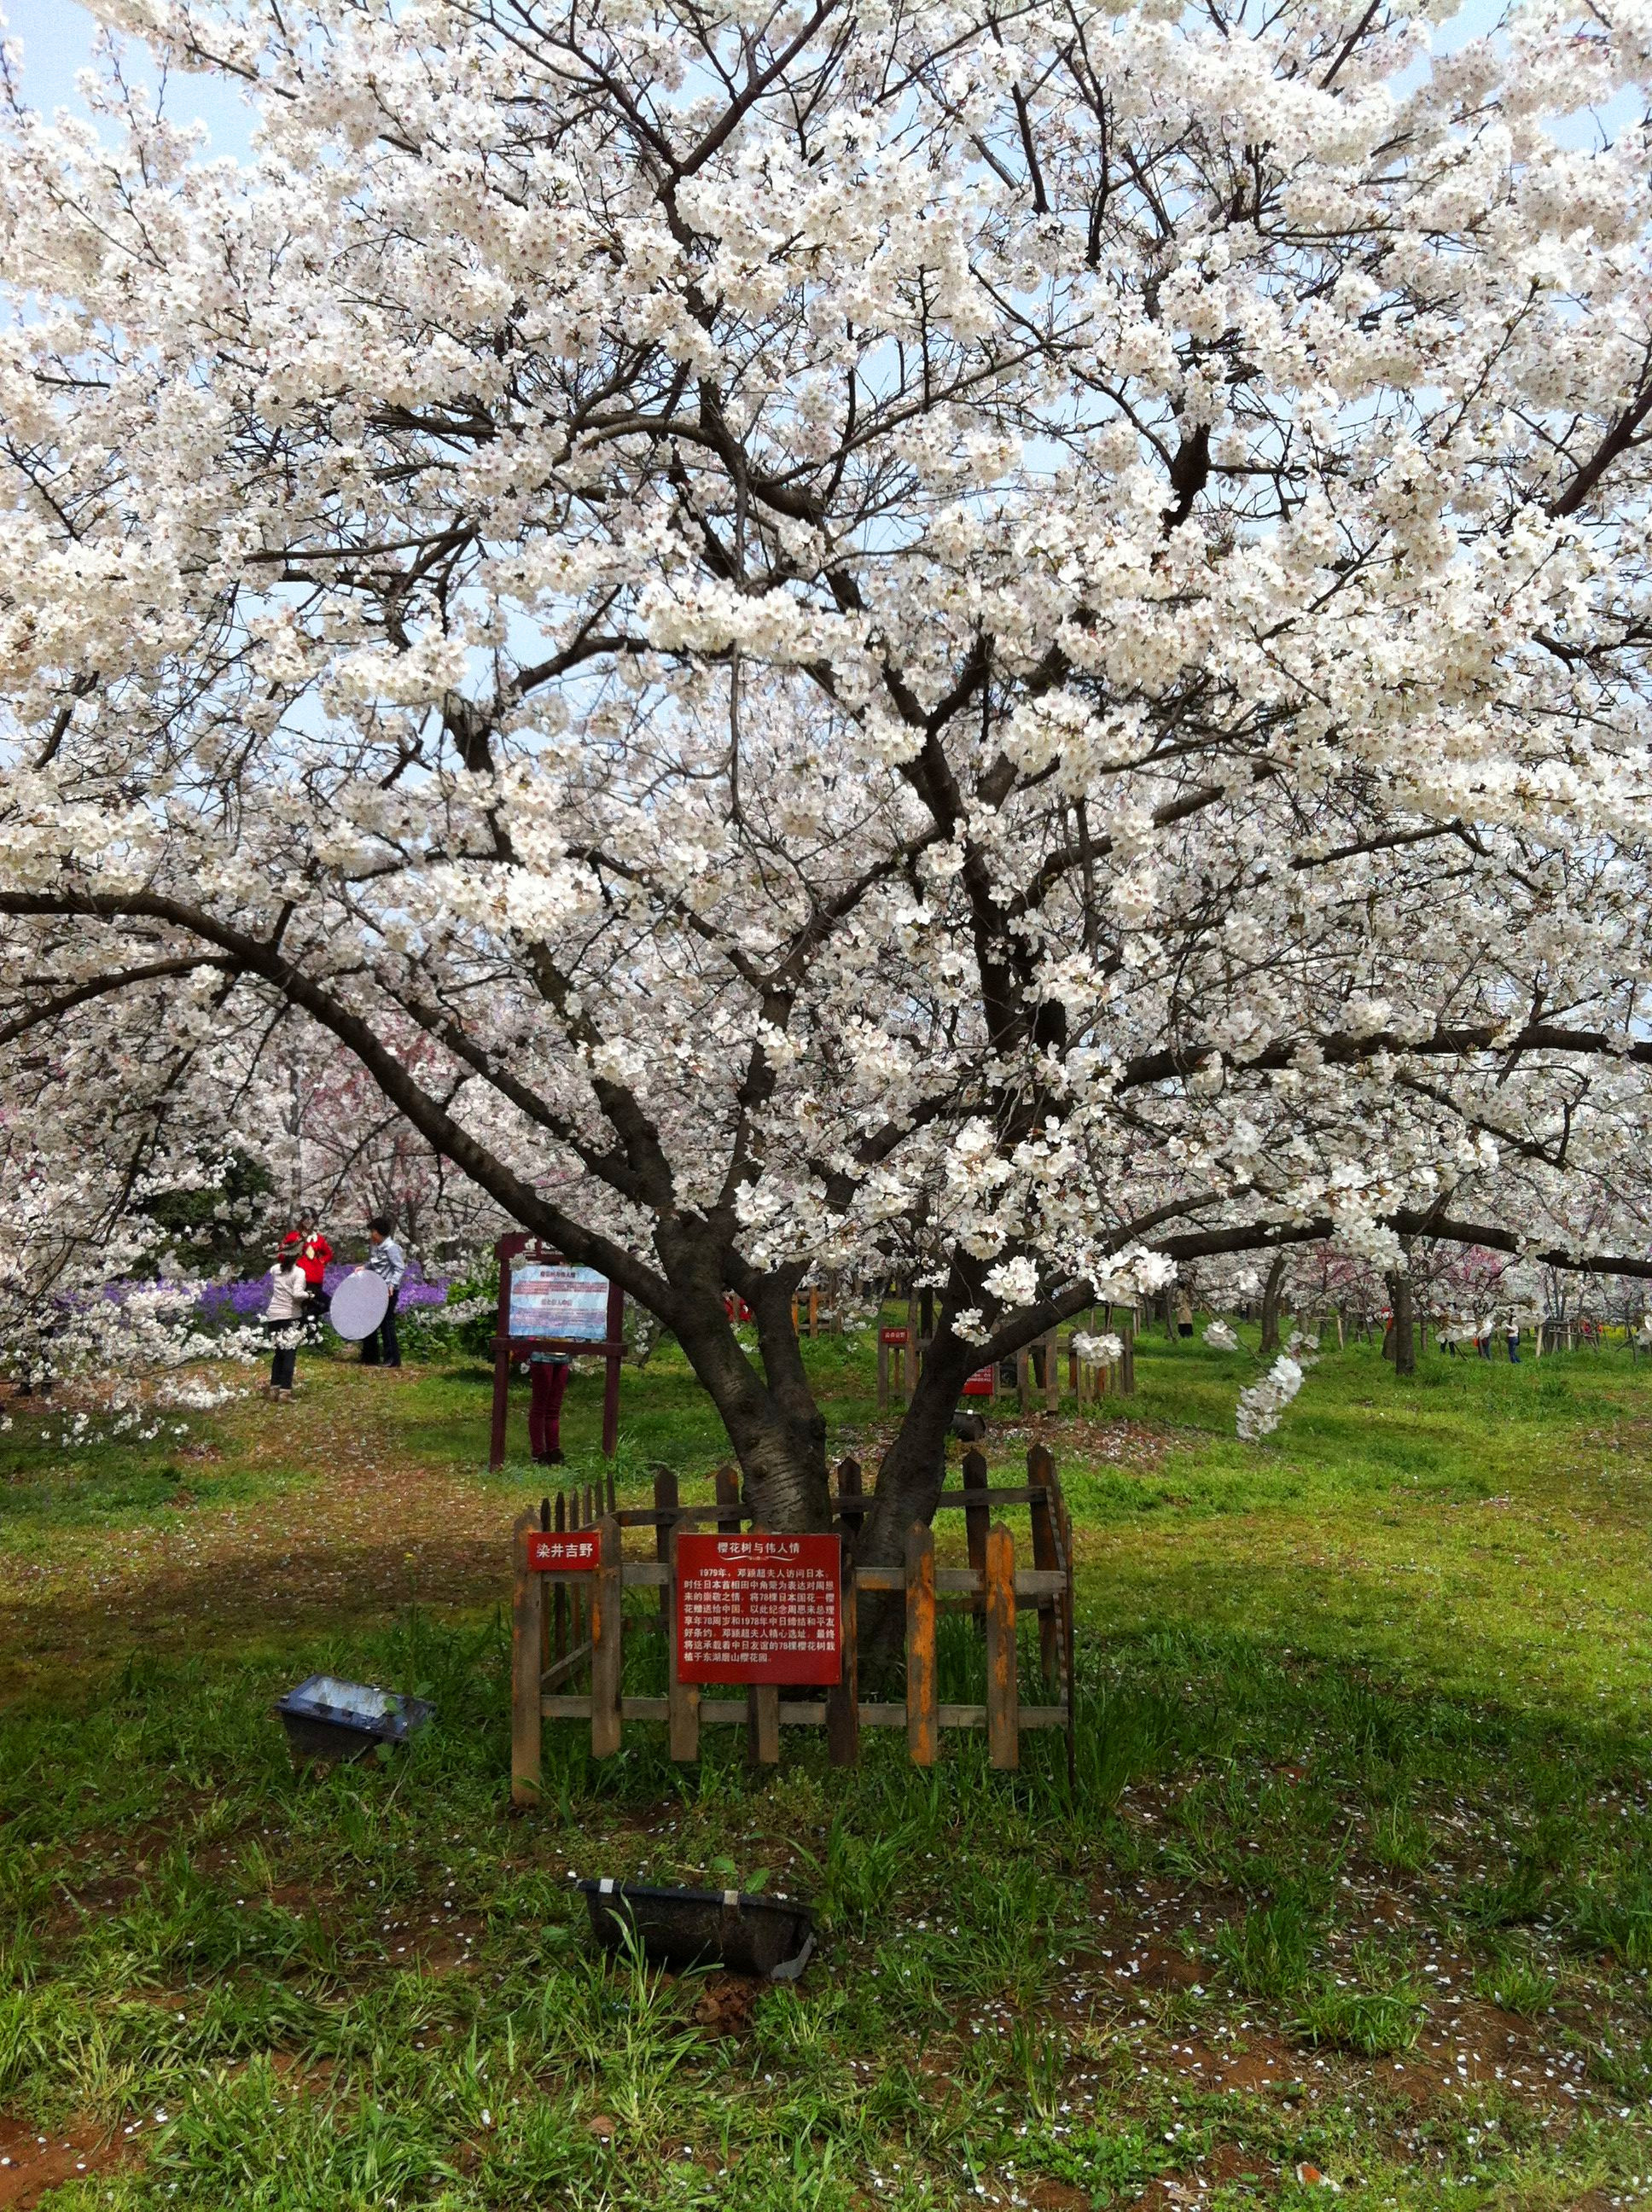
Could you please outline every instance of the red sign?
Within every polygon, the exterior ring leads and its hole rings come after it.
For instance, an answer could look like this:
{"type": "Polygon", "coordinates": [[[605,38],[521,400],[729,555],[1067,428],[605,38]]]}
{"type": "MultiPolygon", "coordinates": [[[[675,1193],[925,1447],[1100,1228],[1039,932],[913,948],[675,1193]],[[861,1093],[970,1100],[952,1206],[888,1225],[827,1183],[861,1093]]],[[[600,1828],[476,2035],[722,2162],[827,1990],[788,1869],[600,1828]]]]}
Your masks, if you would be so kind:
{"type": "Polygon", "coordinates": [[[906,1346],[909,1340],[909,1330],[903,1327],[887,1327],[880,1329],[880,1340],[886,1345],[896,1346],[906,1346]]]}
{"type": "Polygon", "coordinates": [[[996,1368],[989,1365],[975,1371],[965,1381],[963,1386],[963,1395],[969,1396],[994,1396],[996,1392],[997,1373],[996,1368]]]}
{"type": "Polygon", "coordinates": [[[527,1563],[530,1569],[546,1571],[591,1571],[599,1565],[599,1537],[596,1530],[565,1533],[527,1532],[527,1563]]]}
{"type": "Polygon", "coordinates": [[[677,1537],[677,1659],[679,1680],[714,1684],[836,1684],[841,1672],[841,1544],[835,1535],[685,1534],[677,1537]]]}

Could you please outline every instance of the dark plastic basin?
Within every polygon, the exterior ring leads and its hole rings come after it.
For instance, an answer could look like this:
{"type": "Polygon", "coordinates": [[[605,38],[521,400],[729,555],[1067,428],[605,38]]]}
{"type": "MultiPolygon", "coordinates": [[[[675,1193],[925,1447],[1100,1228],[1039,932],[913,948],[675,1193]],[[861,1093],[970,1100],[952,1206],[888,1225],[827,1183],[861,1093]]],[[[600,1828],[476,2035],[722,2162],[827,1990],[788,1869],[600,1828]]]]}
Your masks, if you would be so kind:
{"type": "Polygon", "coordinates": [[[780,1982],[800,1977],[816,1945],[811,1909],[803,1903],[729,1891],[714,1892],[586,1880],[576,1885],[586,1897],[593,1934],[610,1949],[618,1948],[631,1929],[648,1958],[678,1970],[713,1965],[780,1982]]]}
{"type": "Polygon", "coordinates": [[[401,1744],[428,1721],[435,1709],[428,1701],[317,1674],[277,1700],[273,1711],[281,1717],[295,1761],[319,1760],[343,1762],[358,1759],[382,1744],[401,1744]]]}

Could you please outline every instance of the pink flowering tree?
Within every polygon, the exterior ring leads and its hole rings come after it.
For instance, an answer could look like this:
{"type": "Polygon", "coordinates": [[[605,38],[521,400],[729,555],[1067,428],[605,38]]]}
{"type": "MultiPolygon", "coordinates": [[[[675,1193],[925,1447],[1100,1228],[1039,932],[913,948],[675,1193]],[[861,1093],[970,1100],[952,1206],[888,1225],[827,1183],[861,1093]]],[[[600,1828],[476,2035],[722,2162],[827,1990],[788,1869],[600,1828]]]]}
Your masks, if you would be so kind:
{"type": "Polygon", "coordinates": [[[240,82],[259,118],[250,165],[213,160],[113,81],[102,133],[12,109],[0,188],[0,476],[9,549],[0,634],[9,773],[0,808],[5,999],[32,1036],[169,1036],[193,1085],[244,1097],[259,1036],[295,1024],[355,1061],[390,1108],[507,1218],[612,1276],[678,1337],[774,1526],[826,1517],[826,1436],[789,1319],[792,1293],[817,1270],[927,1280],[938,1302],[925,1376],[881,1471],[867,1546],[885,1557],[932,1502],[962,1378],[1100,1297],[1151,1291],[1193,1261],[1325,1239],[1384,1271],[1414,1235],[1619,1270],[1646,1247],[1644,1209],[1610,1170],[1644,1109],[1647,1060],[1649,185],[1642,131],[1588,127],[1646,71],[1639,17],[1534,4],[1442,60],[1410,7],[935,9],[822,0],[756,13],[592,0],[94,0],[171,64],[240,82]],[[756,1316],[755,1353],[725,1317],[730,1291],[756,1316]]]}

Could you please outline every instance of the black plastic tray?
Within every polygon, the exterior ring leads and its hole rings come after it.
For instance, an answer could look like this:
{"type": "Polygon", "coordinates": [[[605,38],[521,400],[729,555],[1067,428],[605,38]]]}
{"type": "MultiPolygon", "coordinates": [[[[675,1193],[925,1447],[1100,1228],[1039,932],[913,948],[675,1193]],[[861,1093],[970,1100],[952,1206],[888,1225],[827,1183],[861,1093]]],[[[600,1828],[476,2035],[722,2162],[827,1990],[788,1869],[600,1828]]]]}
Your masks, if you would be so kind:
{"type": "Polygon", "coordinates": [[[607,1948],[618,1948],[631,1930],[647,1957],[679,1970],[712,1965],[777,1981],[797,1980],[807,1964],[816,1942],[811,1909],[804,1903],[730,1891],[705,1891],[586,1880],[576,1884],[586,1898],[593,1934],[607,1948]]]}
{"type": "Polygon", "coordinates": [[[428,1721],[435,1709],[426,1700],[316,1674],[278,1700],[273,1709],[282,1721],[295,1761],[344,1762],[358,1759],[383,1744],[396,1745],[404,1741],[428,1721]]]}

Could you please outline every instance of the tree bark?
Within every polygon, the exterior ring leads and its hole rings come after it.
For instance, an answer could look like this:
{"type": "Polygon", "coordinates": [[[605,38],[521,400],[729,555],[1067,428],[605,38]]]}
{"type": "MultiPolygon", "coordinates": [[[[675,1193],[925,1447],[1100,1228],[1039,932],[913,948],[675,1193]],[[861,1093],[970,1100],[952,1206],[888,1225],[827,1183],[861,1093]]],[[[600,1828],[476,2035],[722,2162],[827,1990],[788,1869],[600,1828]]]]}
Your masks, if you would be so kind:
{"type": "Polygon", "coordinates": [[[966,1377],[979,1361],[977,1352],[942,1328],[932,1340],[901,1428],[880,1466],[873,1501],[857,1547],[857,1557],[865,1564],[894,1566],[903,1561],[906,1533],[914,1521],[928,1525],[944,1481],[951,1420],[966,1377]]]}
{"type": "Polygon", "coordinates": [[[1262,1297],[1260,1352],[1265,1354],[1277,1352],[1280,1345],[1279,1311],[1287,1255],[1281,1251],[1272,1260],[1266,1279],[1262,1297]]]}
{"type": "Polygon", "coordinates": [[[785,1278],[770,1278],[754,1286],[748,1299],[757,1327],[763,1374],[759,1376],[726,1319],[720,1291],[711,1285],[683,1299],[675,1332],[691,1367],[717,1407],[740,1466],[754,1511],[768,1528],[778,1530],[824,1531],[831,1522],[825,1420],[811,1389],[790,1312],[791,1285],[785,1278]]]}
{"type": "Polygon", "coordinates": [[[1416,1374],[1416,1334],[1412,1290],[1408,1270],[1402,1269],[1388,1273],[1385,1279],[1388,1292],[1392,1318],[1391,1328],[1393,1358],[1396,1376],[1416,1374]]]}

